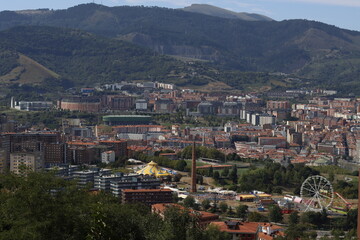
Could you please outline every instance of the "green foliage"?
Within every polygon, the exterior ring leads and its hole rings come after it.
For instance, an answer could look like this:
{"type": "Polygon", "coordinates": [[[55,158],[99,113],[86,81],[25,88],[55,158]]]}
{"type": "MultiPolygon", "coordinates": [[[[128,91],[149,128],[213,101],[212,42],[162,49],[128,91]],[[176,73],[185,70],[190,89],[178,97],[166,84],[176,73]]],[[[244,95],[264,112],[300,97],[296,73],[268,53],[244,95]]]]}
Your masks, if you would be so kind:
{"type": "MultiPolygon", "coordinates": [[[[210,177],[213,177],[214,173],[213,167],[211,165],[208,170],[208,175],[206,176],[210,177]]],[[[218,177],[217,177],[218,179],[220,178],[218,177]]],[[[217,175],[219,174],[218,172],[217,175]]]]}
{"type": "Polygon", "coordinates": [[[289,217],[289,224],[291,225],[295,225],[299,223],[299,215],[297,211],[295,211],[291,213],[289,217]]]}
{"type": "Polygon", "coordinates": [[[350,209],[348,213],[345,218],[330,218],[331,223],[331,227],[334,229],[339,229],[345,231],[349,231],[357,228],[357,209],[350,209]]]}
{"type": "Polygon", "coordinates": [[[243,173],[239,179],[239,186],[238,191],[242,191],[246,192],[251,191],[255,189],[271,193],[275,190],[278,191],[275,186],[289,187],[297,189],[298,192],[303,180],[310,176],[319,174],[319,172],[308,167],[302,164],[290,165],[286,168],[277,163],[266,162],[265,167],[260,169],[260,168],[247,171],[248,172],[243,173]]]}
{"type": "Polygon", "coordinates": [[[146,155],[141,152],[136,152],[134,156],[137,159],[142,161],[149,162],[153,161],[157,163],[161,166],[167,167],[170,168],[181,171],[188,171],[188,169],[186,167],[187,163],[183,160],[170,160],[169,158],[162,156],[152,156],[146,155]]]}
{"type": "Polygon", "coordinates": [[[228,176],[230,172],[228,168],[226,168],[222,171],[221,176],[226,177],[228,176]]]}
{"type": "Polygon", "coordinates": [[[248,206],[246,205],[238,205],[235,210],[236,212],[236,217],[244,219],[246,219],[249,212],[248,211],[248,206]]]}
{"type": "Polygon", "coordinates": [[[190,229],[193,228],[196,223],[196,221],[195,217],[191,216],[186,209],[183,210],[176,207],[169,207],[165,212],[165,221],[168,222],[169,226],[169,235],[165,237],[170,240],[174,239],[181,239],[186,240],[190,229]]]}
{"type": "Polygon", "coordinates": [[[61,125],[61,120],[64,118],[80,118],[85,120],[85,124],[91,125],[95,125],[99,123],[99,119],[97,115],[92,113],[78,112],[65,111],[57,110],[46,110],[48,111],[25,112],[17,111],[19,112],[7,114],[13,119],[19,123],[24,125],[46,127],[52,129],[60,129],[61,125]]]}
{"type": "Polygon", "coordinates": [[[159,154],[166,153],[174,153],[174,151],[170,149],[166,149],[164,150],[156,151],[154,152],[154,156],[158,156],[157,157],[161,155],[159,154]]]}
{"type": "Polygon", "coordinates": [[[282,222],[283,218],[283,213],[282,215],[281,209],[278,205],[274,205],[269,207],[269,220],[272,222],[278,222],[276,223],[282,222]]]}
{"type": "Polygon", "coordinates": [[[209,209],[211,205],[210,204],[210,200],[208,199],[204,199],[201,203],[201,205],[203,209],[204,210],[208,210],[209,209]]]}
{"type": "MultiPolygon", "coordinates": [[[[197,64],[189,68],[183,63],[172,58],[158,55],[153,52],[126,42],[112,39],[103,38],[84,32],[76,30],[70,30],[47,27],[31,27],[19,27],[6,31],[0,33],[0,43],[4,49],[14,49],[29,57],[50,69],[60,75],[63,79],[67,79],[80,86],[94,85],[96,83],[101,83],[114,82],[122,80],[147,79],[150,81],[156,80],[161,81],[177,81],[182,76],[173,74],[174,70],[180,73],[192,72],[192,68],[196,68],[197,64]]],[[[11,60],[8,64],[0,68],[3,73],[7,73],[14,64],[11,60]]],[[[50,86],[56,82],[46,81],[47,86],[47,90],[51,90],[50,86]]],[[[191,76],[182,80],[197,82],[191,76]]],[[[8,53],[8,50],[3,50],[4,54],[8,53]]]]}
{"type": "Polygon", "coordinates": [[[303,239],[316,239],[316,232],[314,236],[314,232],[309,231],[309,229],[312,227],[307,224],[295,224],[297,225],[292,225],[286,229],[285,234],[285,239],[291,240],[295,240],[300,238],[303,239]]]}
{"type": "Polygon", "coordinates": [[[219,208],[222,213],[223,213],[227,212],[228,208],[228,204],[226,202],[222,201],[221,201],[219,205],[219,208]]]}
{"type": "Polygon", "coordinates": [[[213,177],[215,181],[219,181],[220,177],[220,175],[218,171],[215,171],[213,175],[213,177]]]}
{"type": "MultiPolygon", "coordinates": [[[[360,35],[356,32],[344,30],[314,21],[299,20],[283,21],[246,21],[208,16],[179,10],[151,7],[132,7],[126,6],[110,8],[94,4],[86,4],[64,10],[49,11],[44,14],[25,15],[7,11],[0,13],[0,30],[7,29],[15,26],[34,25],[61,27],[62,31],[66,32],[65,28],[80,29],[111,38],[128,40],[136,44],[155,49],[161,54],[187,56],[197,56],[212,63],[221,69],[194,62],[197,67],[168,61],[158,57],[153,53],[127,44],[123,46],[124,51],[120,51],[114,40],[111,44],[102,44],[103,50],[99,49],[100,40],[88,41],[92,37],[85,34],[84,38],[76,43],[69,41],[72,35],[79,35],[76,30],[61,36],[70,46],[64,46],[64,41],[54,39],[50,33],[40,35],[34,28],[26,33],[24,29],[19,30],[23,35],[14,35],[2,41],[1,45],[8,46],[35,59],[66,78],[78,82],[99,82],[129,79],[169,80],[183,86],[187,84],[200,86],[214,80],[219,80],[240,89],[253,85],[261,86],[275,84],[271,81],[280,77],[271,76],[265,72],[295,72],[307,79],[302,82],[293,82],[294,86],[314,86],[336,88],[346,92],[359,92],[359,59],[358,42],[353,40],[360,35]],[[334,40],[330,42],[322,36],[329,36],[334,40]],[[181,73],[182,79],[180,75],[172,77],[177,73],[181,73]],[[30,44],[38,45],[31,48],[30,44]],[[323,46],[320,51],[317,46],[323,46]],[[311,37],[314,33],[318,37],[311,37]],[[33,36],[28,33],[34,32],[33,36]]],[[[10,60],[9,66],[4,67],[3,72],[8,71],[15,62],[10,60]]]]}
{"type": "Polygon", "coordinates": [[[202,175],[197,174],[196,177],[196,182],[201,185],[203,184],[203,181],[204,179],[202,175]]]}
{"type": "Polygon", "coordinates": [[[267,217],[263,215],[258,212],[249,212],[248,217],[248,221],[255,222],[268,222],[268,218],[267,217]]]}
{"type": "Polygon", "coordinates": [[[187,166],[187,165],[186,161],[182,160],[178,160],[175,166],[175,170],[176,169],[180,171],[184,171],[186,166],[187,166]]]}
{"type": "Polygon", "coordinates": [[[18,54],[10,50],[2,49],[4,48],[0,47],[0,76],[7,74],[13,69],[19,65],[17,61],[19,56],[18,55],[18,54]]]}
{"type": "Polygon", "coordinates": [[[310,224],[319,227],[321,227],[327,224],[329,220],[325,209],[321,212],[315,212],[311,211],[302,213],[300,217],[300,222],[304,224],[310,224]]]}
{"type": "Polygon", "coordinates": [[[151,233],[145,227],[154,222],[153,219],[161,220],[152,215],[150,211],[140,206],[120,205],[116,199],[109,195],[104,194],[92,195],[83,190],[78,190],[76,186],[64,180],[56,178],[49,174],[44,174],[30,173],[26,178],[9,175],[0,177],[1,190],[0,235],[0,239],[99,239],[103,238],[108,239],[136,239],[149,237],[151,233]],[[128,219],[138,219],[137,223],[128,219]]]}
{"type": "Polygon", "coordinates": [[[221,233],[217,229],[201,230],[197,223],[197,218],[186,210],[182,210],[174,207],[166,210],[164,219],[157,215],[152,213],[148,207],[142,205],[120,204],[118,199],[107,193],[91,194],[85,189],[79,190],[74,183],[56,177],[47,173],[29,173],[27,177],[23,177],[11,175],[0,175],[0,239],[18,240],[67,239],[71,240],[100,239],[138,240],[139,239],[172,240],[211,239],[209,240],[227,239],[228,236],[221,233]]]}
{"type": "Polygon", "coordinates": [[[326,166],[314,166],[310,168],[312,168],[320,172],[320,173],[324,173],[328,174],[333,173],[347,175],[351,174],[351,172],[345,169],[335,165],[330,165],[326,166]]]}
{"type": "Polygon", "coordinates": [[[183,202],[184,206],[189,208],[193,208],[195,205],[196,204],[195,199],[193,196],[190,195],[186,197],[183,202]]]}
{"type": "Polygon", "coordinates": [[[227,161],[240,161],[242,160],[238,154],[234,153],[231,153],[227,155],[226,158],[227,161]]]}
{"type": "MultiPolygon", "coordinates": [[[[215,148],[211,148],[200,146],[196,146],[195,149],[195,154],[197,158],[201,158],[201,157],[219,160],[222,161],[224,160],[224,154],[220,151],[215,148]]],[[[192,146],[186,146],[182,151],[178,152],[178,156],[184,159],[191,159],[192,157],[192,146]]]]}
{"type": "Polygon", "coordinates": [[[335,191],[340,193],[343,197],[353,199],[353,198],[357,198],[358,194],[358,182],[353,181],[351,182],[347,182],[343,180],[338,180],[334,185],[334,189],[335,191]]]}
{"type": "Polygon", "coordinates": [[[207,229],[205,235],[204,240],[206,239],[217,240],[231,240],[232,238],[232,236],[228,233],[219,231],[219,230],[216,226],[212,225],[210,225],[207,229]]]}
{"type": "Polygon", "coordinates": [[[236,184],[238,182],[237,167],[234,165],[232,168],[232,169],[229,175],[230,180],[232,180],[233,184],[236,184]]]}
{"type": "Polygon", "coordinates": [[[229,206],[227,211],[227,215],[231,217],[235,216],[234,215],[234,212],[233,207],[229,206]]]}

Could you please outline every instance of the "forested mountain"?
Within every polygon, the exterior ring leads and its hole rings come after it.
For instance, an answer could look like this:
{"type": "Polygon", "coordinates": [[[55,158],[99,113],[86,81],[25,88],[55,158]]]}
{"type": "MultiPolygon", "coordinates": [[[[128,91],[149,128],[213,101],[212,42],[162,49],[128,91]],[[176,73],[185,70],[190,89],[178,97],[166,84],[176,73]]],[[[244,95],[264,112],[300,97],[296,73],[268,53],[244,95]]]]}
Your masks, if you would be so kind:
{"type": "MultiPolygon", "coordinates": [[[[107,7],[95,4],[84,4],[64,10],[47,10],[21,11],[16,12],[6,11],[0,13],[0,29],[4,30],[19,25],[43,25],[84,30],[102,36],[119,40],[125,40],[156,51],[157,53],[176,56],[188,59],[197,59],[206,61],[222,71],[265,72],[282,72],[294,74],[306,80],[304,82],[321,86],[341,88],[345,91],[349,88],[356,93],[359,89],[360,75],[360,32],[345,30],[318,22],[302,20],[274,21],[245,21],[237,19],[222,18],[179,10],[154,7],[107,7]]],[[[153,53],[144,49],[144,59],[153,53]]],[[[175,62],[169,62],[161,68],[168,67],[175,62]]],[[[103,72],[107,75],[112,74],[118,75],[118,73],[103,72]]],[[[123,42],[119,42],[120,46],[125,46],[123,42]]],[[[38,50],[38,57],[43,53],[38,50]]],[[[52,66],[45,65],[53,71],[52,66]]],[[[110,39],[111,45],[116,43],[110,39]]],[[[66,73],[74,77],[70,71],[66,73]]],[[[128,79],[133,76],[126,74],[128,79]]],[[[127,56],[132,56],[131,50],[127,56]]],[[[100,79],[97,74],[95,78],[100,79]]],[[[60,64],[67,64],[66,61],[60,64]]],[[[145,68],[150,66],[146,64],[145,68]]]]}
{"type": "Polygon", "coordinates": [[[263,85],[270,84],[271,77],[264,73],[243,73],[236,71],[225,71],[201,62],[186,62],[177,60],[171,57],[165,56],[127,42],[97,36],[93,34],[79,30],[39,26],[22,26],[0,32],[0,84],[39,84],[47,86],[47,90],[53,90],[57,87],[84,86],[94,86],[94,84],[136,80],[155,81],[161,81],[175,83],[179,86],[198,86],[210,83],[224,82],[235,88],[241,89],[249,85],[258,84],[263,85]]]}
{"type": "MultiPolygon", "coordinates": [[[[22,27],[16,27],[6,31],[0,32],[0,45],[2,48],[3,57],[0,61],[2,65],[0,75],[9,75],[14,74],[16,67],[21,66],[21,59],[26,56],[27,58],[44,67],[43,71],[51,71],[55,74],[47,77],[62,78],[79,85],[92,85],[95,83],[114,82],[124,80],[150,80],[154,79],[171,81],[170,73],[178,80],[179,77],[174,72],[184,73],[193,71],[189,68],[184,63],[169,57],[159,55],[150,50],[142,48],[126,42],[104,38],[83,31],[49,27],[27,26],[22,27]]],[[[15,83],[17,79],[11,79],[15,83]]]]}
{"type": "Polygon", "coordinates": [[[193,5],[180,9],[182,10],[195,13],[199,13],[212,16],[225,18],[238,19],[250,21],[272,21],[272,19],[263,15],[250,13],[240,12],[235,12],[210,5],[206,4],[191,4],[193,5]]]}

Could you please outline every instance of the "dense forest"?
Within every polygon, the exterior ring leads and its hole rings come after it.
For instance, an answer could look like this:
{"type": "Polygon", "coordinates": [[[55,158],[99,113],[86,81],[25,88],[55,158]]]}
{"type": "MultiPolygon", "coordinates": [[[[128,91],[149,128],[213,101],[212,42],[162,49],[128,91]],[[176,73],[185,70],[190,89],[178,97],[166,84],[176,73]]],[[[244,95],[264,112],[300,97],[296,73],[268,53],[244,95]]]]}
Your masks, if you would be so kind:
{"type": "MultiPolygon", "coordinates": [[[[71,29],[79,29],[109,38],[100,40],[75,30],[67,37],[48,29],[49,33],[44,35],[44,28],[29,28],[35,33],[30,37],[26,29],[16,30],[20,32],[24,31],[24,35],[15,34],[15,29],[6,42],[27,46],[27,48],[12,45],[15,49],[39,62],[59,74],[64,78],[87,83],[132,79],[173,81],[180,85],[205,84],[212,80],[223,81],[231,86],[241,89],[249,82],[257,84],[270,84],[266,72],[279,72],[292,73],[304,80],[292,83],[289,87],[307,86],[332,87],[337,88],[343,92],[358,92],[360,61],[359,32],[345,30],[318,22],[302,20],[274,21],[258,21],[254,22],[235,19],[226,19],[178,10],[154,7],[107,7],[95,4],[84,4],[64,10],[40,10],[36,13],[16,12],[5,11],[0,13],[0,30],[22,25],[50,26],[71,29]],[[207,62],[193,63],[197,66],[182,65],[178,62],[156,56],[153,51],[161,54],[185,57],[187,61],[204,60],[207,62]],[[152,50],[138,49],[119,41],[119,39],[129,41],[152,50]],[[83,39],[75,42],[70,38],[81,35],[91,40],[92,44],[83,39]],[[23,39],[29,37],[29,44],[20,43],[23,39]],[[30,44],[35,44],[35,48],[28,48],[30,44]],[[52,41],[46,41],[48,35],[52,41]],[[118,39],[116,43],[111,39],[118,39]],[[200,74],[203,70],[206,74],[200,74]]],[[[7,38],[2,34],[0,38],[7,38]]],[[[6,72],[6,68],[0,72],[6,72]]]]}
{"type": "MultiPolygon", "coordinates": [[[[8,31],[0,33],[0,42],[3,47],[26,55],[55,72],[59,74],[66,79],[70,79],[75,83],[84,85],[112,81],[114,82],[123,80],[146,79],[151,76],[157,79],[163,78],[169,74],[171,70],[182,67],[180,63],[170,58],[155,55],[152,51],[144,49],[122,41],[112,40],[94,36],[88,33],[75,30],[58,29],[47,27],[19,27],[8,31]]],[[[3,72],[8,71],[10,67],[7,67],[3,72]]],[[[13,59],[11,64],[14,65],[13,59]]]]}
{"type": "MultiPolygon", "coordinates": [[[[264,73],[231,71],[227,71],[199,62],[188,63],[164,56],[147,49],[122,41],[105,38],[77,30],[47,27],[28,27],[17,27],[0,33],[0,42],[3,50],[0,49],[0,62],[3,63],[0,68],[0,76],[6,74],[19,65],[19,54],[23,54],[61,76],[57,78],[46,78],[41,85],[45,91],[59,90],[59,87],[68,88],[72,86],[92,86],[96,84],[113,82],[138,80],[153,81],[161,81],[175,83],[179,86],[184,86],[188,85],[199,86],[218,81],[226,82],[229,86],[239,89],[246,89],[247,86],[269,84],[272,79],[281,81],[281,77],[273,76],[264,73]]],[[[16,76],[12,83],[16,84],[16,76]]]]}

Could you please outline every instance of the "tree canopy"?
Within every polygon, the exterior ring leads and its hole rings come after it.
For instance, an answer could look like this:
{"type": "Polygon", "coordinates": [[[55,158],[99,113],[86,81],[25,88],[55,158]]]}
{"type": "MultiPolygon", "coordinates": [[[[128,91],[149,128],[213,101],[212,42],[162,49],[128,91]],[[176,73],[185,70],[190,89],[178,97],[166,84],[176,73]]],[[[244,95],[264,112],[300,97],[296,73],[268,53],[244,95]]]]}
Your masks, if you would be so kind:
{"type": "Polygon", "coordinates": [[[107,193],[92,194],[86,189],[79,190],[74,183],[56,177],[49,173],[29,173],[27,177],[4,175],[0,175],[0,239],[14,240],[71,239],[77,240],[86,239],[107,239],[134,240],[142,239],[161,240],[178,239],[182,240],[195,239],[221,239],[222,234],[216,230],[202,231],[195,223],[191,216],[180,211],[167,213],[164,220],[158,215],[151,212],[149,207],[143,205],[121,204],[118,199],[107,193]]]}

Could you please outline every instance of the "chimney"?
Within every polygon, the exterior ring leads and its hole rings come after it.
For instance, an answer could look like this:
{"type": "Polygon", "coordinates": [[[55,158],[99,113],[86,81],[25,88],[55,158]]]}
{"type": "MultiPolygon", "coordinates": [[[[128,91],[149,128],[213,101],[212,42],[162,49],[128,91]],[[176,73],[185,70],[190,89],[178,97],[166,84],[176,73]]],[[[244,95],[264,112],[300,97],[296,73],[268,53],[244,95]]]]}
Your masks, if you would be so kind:
{"type": "Polygon", "coordinates": [[[196,164],[195,147],[195,141],[193,142],[192,155],[192,162],[191,179],[191,192],[197,192],[196,183],[196,164]]]}

